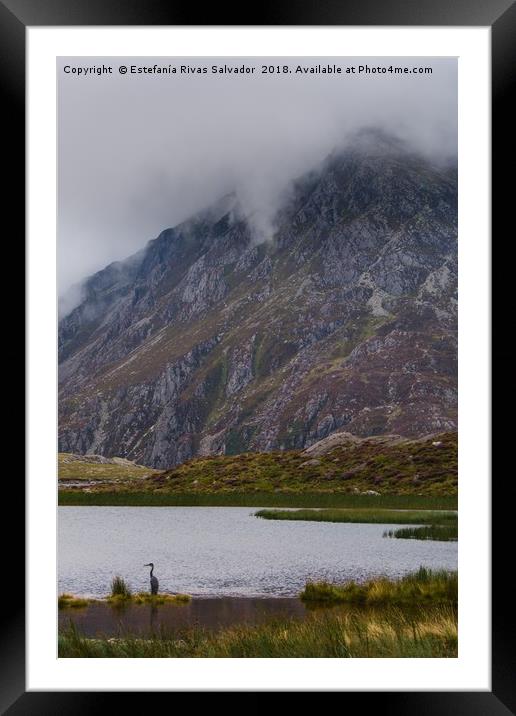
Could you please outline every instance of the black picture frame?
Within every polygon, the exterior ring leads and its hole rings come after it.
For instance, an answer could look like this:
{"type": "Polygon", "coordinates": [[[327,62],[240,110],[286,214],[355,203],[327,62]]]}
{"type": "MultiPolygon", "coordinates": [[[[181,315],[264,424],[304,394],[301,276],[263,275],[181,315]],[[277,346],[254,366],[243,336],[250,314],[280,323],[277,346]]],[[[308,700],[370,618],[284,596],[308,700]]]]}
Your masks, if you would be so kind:
{"type": "MultiPolygon", "coordinates": [[[[3,94],[4,150],[12,153],[2,202],[14,220],[10,242],[18,247],[19,267],[25,211],[25,29],[30,26],[127,25],[234,25],[489,26],[492,32],[492,186],[493,236],[497,236],[503,251],[503,228],[507,226],[505,246],[509,246],[514,182],[509,179],[514,157],[513,116],[509,111],[511,80],[515,76],[516,4],[510,0],[412,0],[365,0],[351,2],[332,0],[293,2],[277,0],[273,3],[244,4],[238,9],[231,9],[215,2],[203,9],[197,4],[180,5],[160,0],[0,0],[0,86],[3,94]]],[[[410,692],[345,692],[345,706],[351,706],[350,699],[360,699],[360,707],[377,708],[386,713],[430,715],[439,714],[498,715],[516,713],[514,654],[514,609],[505,581],[511,556],[504,549],[510,517],[509,486],[493,485],[492,691],[410,692]]],[[[0,710],[12,716],[23,714],[89,714],[118,702],[121,695],[108,692],[25,692],[25,612],[20,593],[4,618],[1,640],[0,710]]],[[[24,495],[19,468],[13,476],[20,479],[9,498],[9,514],[20,516],[9,529],[9,538],[4,538],[4,550],[9,552],[7,569],[24,561],[24,495]]],[[[503,321],[503,308],[510,304],[510,262],[501,261],[494,274],[496,292],[493,297],[493,329],[503,321]]],[[[491,360],[501,368],[500,384],[510,374],[512,353],[507,340],[494,345],[491,360]]],[[[510,443],[511,422],[499,420],[492,447],[502,453],[510,443]]],[[[142,694],[130,693],[132,708],[143,705],[142,694]]]]}

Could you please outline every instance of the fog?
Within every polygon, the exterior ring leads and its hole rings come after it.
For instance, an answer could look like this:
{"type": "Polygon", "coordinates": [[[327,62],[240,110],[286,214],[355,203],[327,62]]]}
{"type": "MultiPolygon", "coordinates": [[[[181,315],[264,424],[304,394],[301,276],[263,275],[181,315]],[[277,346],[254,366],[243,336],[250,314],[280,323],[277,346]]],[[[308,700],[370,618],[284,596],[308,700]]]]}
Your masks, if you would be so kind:
{"type": "Polygon", "coordinates": [[[68,289],[107,264],[134,253],[167,227],[173,226],[234,189],[246,213],[251,214],[256,241],[268,239],[273,229],[273,219],[282,193],[292,179],[313,167],[335,148],[344,145],[358,128],[375,126],[395,135],[438,162],[457,154],[457,79],[455,58],[267,58],[266,65],[311,66],[333,64],[339,66],[432,67],[432,74],[260,74],[261,58],[58,58],[58,271],[60,295],[69,292],[68,310],[81,294],[68,289]],[[118,74],[120,64],[144,66],[208,66],[208,74],[118,74]],[[211,74],[211,65],[256,66],[254,75],[211,74]],[[64,67],[98,67],[104,64],[113,68],[112,74],[65,74],[64,67]]]}

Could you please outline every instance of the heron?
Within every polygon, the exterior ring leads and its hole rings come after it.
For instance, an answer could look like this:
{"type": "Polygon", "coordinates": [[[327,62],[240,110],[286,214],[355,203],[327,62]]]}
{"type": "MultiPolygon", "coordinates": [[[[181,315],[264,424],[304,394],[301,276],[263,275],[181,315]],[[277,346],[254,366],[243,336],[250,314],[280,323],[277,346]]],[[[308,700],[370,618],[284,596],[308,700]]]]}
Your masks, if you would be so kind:
{"type": "Polygon", "coordinates": [[[154,564],[151,563],[143,565],[151,567],[150,574],[150,580],[151,594],[153,595],[157,595],[158,593],[159,583],[157,577],[153,576],[154,564]]]}

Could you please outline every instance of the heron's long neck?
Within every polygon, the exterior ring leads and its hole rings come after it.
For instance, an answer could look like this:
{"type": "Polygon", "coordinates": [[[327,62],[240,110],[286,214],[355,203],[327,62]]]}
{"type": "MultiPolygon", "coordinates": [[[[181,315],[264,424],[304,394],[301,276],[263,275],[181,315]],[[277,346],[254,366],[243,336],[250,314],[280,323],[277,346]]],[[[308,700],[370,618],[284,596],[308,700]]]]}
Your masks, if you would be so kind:
{"type": "Polygon", "coordinates": [[[154,576],[153,575],[153,571],[154,567],[152,565],[150,572],[150,577],[154,576]]]}

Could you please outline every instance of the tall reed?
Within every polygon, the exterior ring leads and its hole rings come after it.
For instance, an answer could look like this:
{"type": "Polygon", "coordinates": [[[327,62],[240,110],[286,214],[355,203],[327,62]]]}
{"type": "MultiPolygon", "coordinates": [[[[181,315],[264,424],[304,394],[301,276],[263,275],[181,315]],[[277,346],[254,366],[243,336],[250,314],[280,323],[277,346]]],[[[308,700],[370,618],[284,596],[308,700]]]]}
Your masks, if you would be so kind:
{"type": "Polygon", "coordinates": [[[121,576],[116,576],[112,579],[111,586],[111,598],[130,599],[132,595],[132,592],[129,586],[121,576]]]}
{"type": "Polygon", "coordinates": [[[268,624],[235,626],[215,633],[196,627],[171,634],[164,632],[147,639],[126,634],[116,638],[86,638],[73,626],[59,636],[59,656],[86,658],[283,658],[392,658],[401,657],[424,658],[457,656],[457,612],[450,606],[441,606],[415,611],[392,608],[375,611],[354,609],[346,611],[326,610],[312,614],[304,620],[286,619],[272,621],[268,624]]]}

